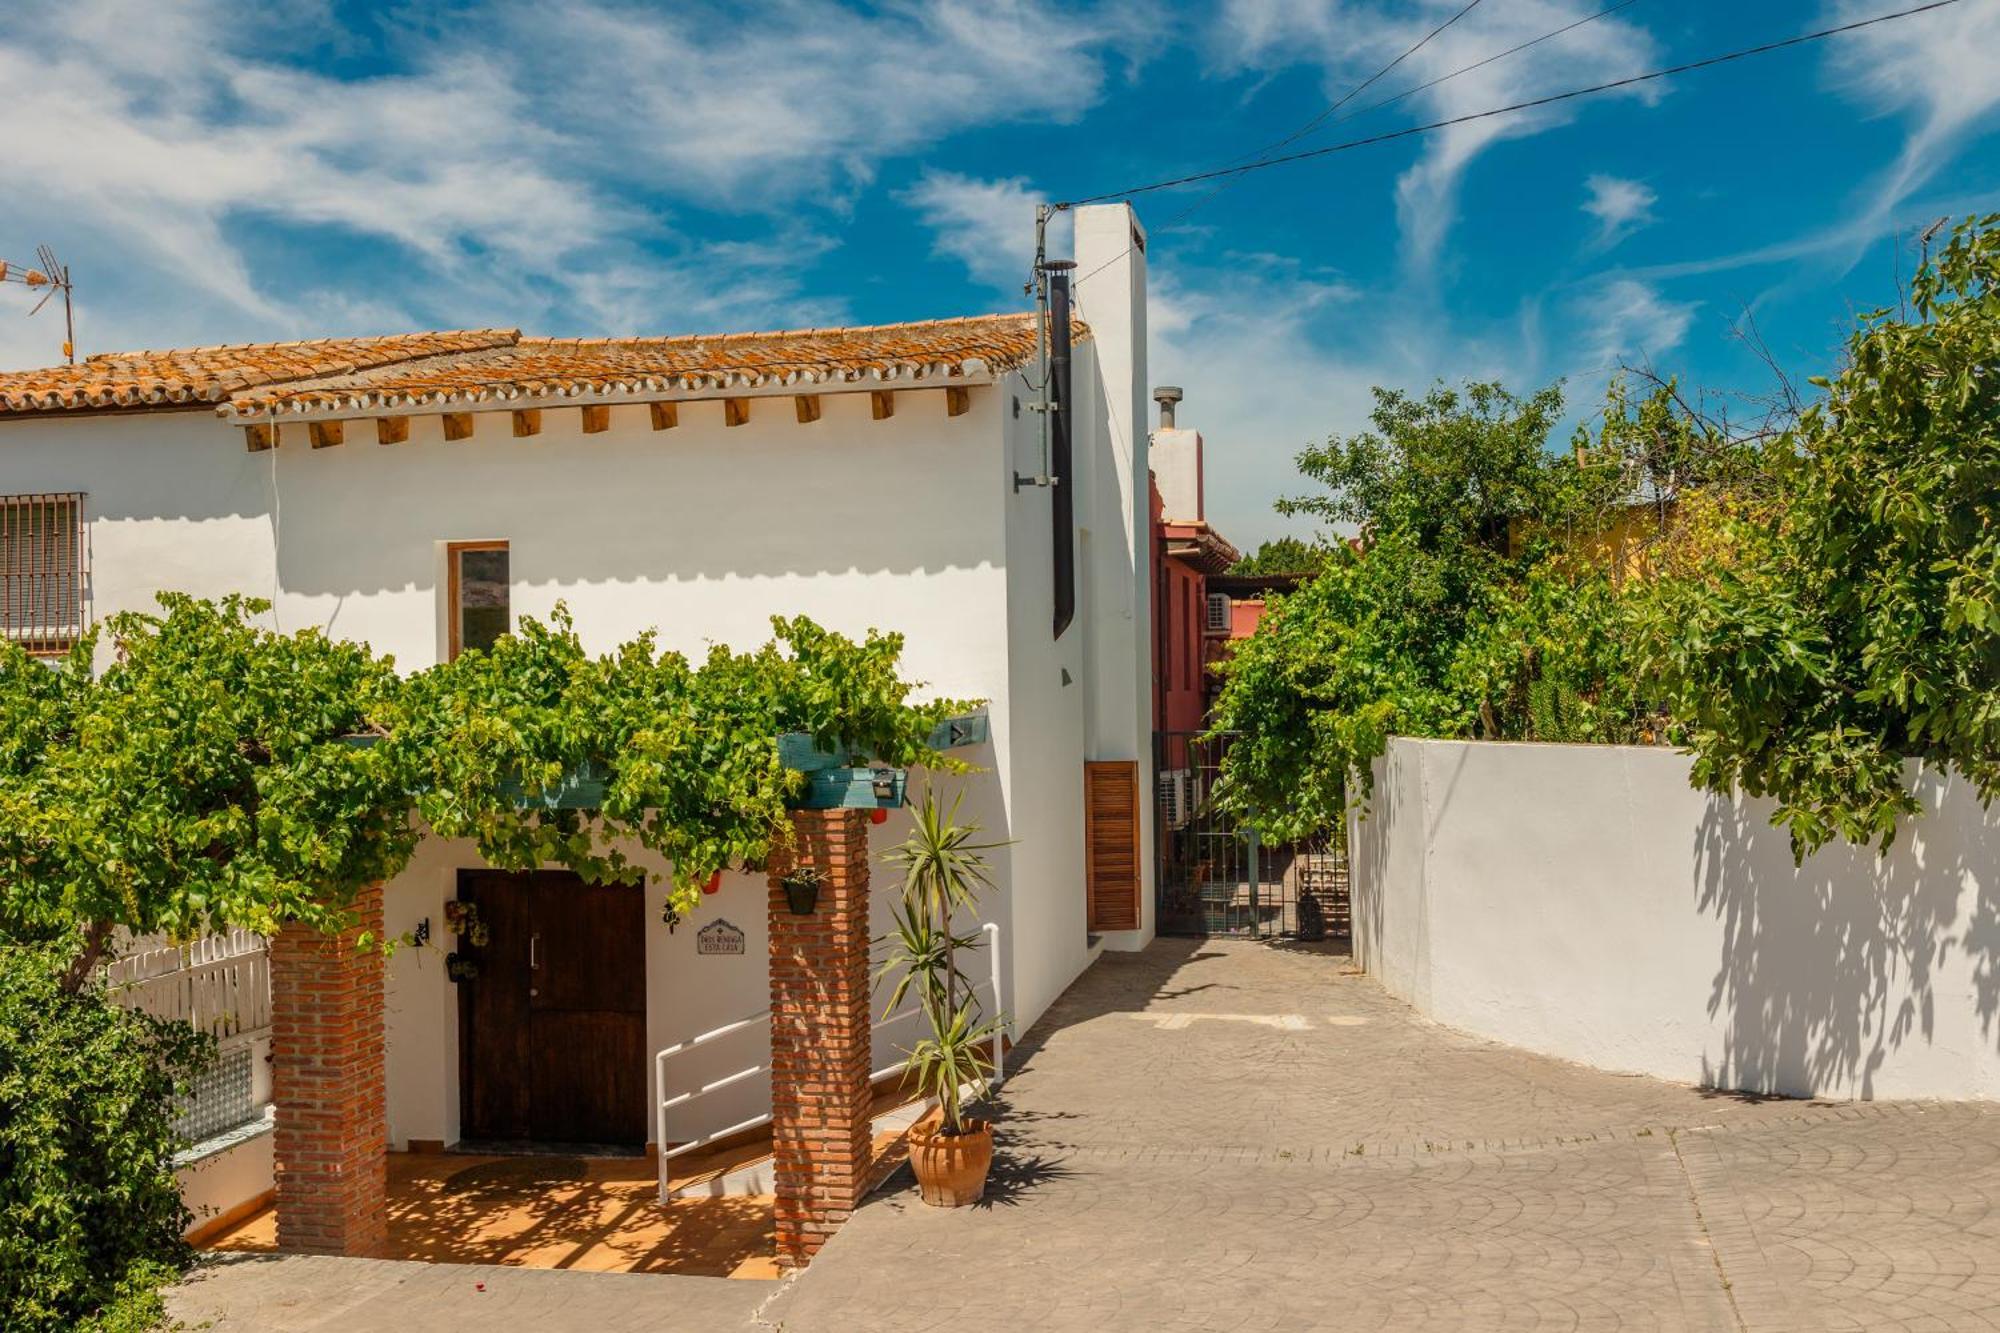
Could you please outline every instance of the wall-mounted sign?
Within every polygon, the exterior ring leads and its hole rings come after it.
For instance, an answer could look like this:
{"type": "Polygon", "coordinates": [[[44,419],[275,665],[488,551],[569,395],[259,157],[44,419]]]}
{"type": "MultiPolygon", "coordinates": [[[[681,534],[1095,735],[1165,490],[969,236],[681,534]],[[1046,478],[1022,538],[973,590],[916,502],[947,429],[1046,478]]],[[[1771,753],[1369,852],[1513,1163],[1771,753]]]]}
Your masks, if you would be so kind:
{"type": "Polygon", "coordinates": [[[725,919],[719,918],[697,930],[697,955],[745,955],[745,933],[725,919]]]}

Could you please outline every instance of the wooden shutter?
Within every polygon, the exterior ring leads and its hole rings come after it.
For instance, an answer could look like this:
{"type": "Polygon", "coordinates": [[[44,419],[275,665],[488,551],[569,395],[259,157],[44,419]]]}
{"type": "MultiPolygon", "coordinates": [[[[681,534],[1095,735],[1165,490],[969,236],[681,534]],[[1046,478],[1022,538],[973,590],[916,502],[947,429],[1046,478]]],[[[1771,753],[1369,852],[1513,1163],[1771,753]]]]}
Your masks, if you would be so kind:
{"type": "Polygon", "coordinates": [[[1094,931],[1133,930],[1140,926],[1138,767],[1136,761],[1085,761],[1085,821],[1089,928],[1094,931]]]}

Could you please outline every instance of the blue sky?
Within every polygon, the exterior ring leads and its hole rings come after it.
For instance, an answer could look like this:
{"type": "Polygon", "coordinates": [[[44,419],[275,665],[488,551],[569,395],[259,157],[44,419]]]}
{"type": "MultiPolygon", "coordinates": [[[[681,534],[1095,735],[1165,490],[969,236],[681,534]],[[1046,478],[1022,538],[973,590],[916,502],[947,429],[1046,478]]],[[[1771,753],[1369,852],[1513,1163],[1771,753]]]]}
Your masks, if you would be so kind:
{"type": "MultiPolygon", "coordinates": [[[[0,34],[0,258],[53,243],[76,275],[83,351],[495,324],[555,335],[693,332],[907,319],[1020,307],[1036,198],[1074,198],[1228,162],[1290,134],[1464,3],[1460,0],[1244,0],[1194,8],[1132,0],[1098,6],[1007,0],[868,6],[475,0],[445,6],[277,0],[28,1],[0,34]]],[[[1745,401],[1771,388],[1768,370],[1732,331],[1747,311],[1775,356],[1800,373],[1825,369],[1855,311],[1891,301],[1918,230],[1938,216],[2000,207],[2000,0],[1965,0],[1940,13],[1618,94],[1254,174],[1225,189],[1158,192],[1137,201],[1151,233],[1153,380],[1186,386],[1183,418],[1208,437],[1211,516],[1242,546],[1288,530],[1270,511],[1301,445],[1363,424],[1369,387],[1495,376],[1525,390],[1561,377],[1586,417],[1618,362],[1642,362],[1745,401]]],[[[1752,5],[1641,0],[1569,34],[1301,140],[1302,148],[1532,97],[1906,6],[1909,0],[1780,0],[1752,5]]],[[[1343,114],[1600,10],[1609,0],[1488,0],[1344,109],[1343,114]]],[[[53,363],[59,326],[0,308],[0,365],[53,363]]]]}

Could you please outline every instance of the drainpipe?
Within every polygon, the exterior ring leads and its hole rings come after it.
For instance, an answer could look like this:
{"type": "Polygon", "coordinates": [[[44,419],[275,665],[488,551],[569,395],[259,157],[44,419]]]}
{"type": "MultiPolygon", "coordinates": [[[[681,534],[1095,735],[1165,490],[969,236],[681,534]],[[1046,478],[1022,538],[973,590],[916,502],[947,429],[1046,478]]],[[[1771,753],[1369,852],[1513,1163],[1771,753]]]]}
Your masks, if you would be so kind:
{"type": "Polygon", "coordinates": [[[1051,449],[1049,481],[1052,486],[1054,601],[1053,636],[1058,640],[1073,621],[1076,604],[1075,540],[1071,394],[1072,387],[1070,270],[1076,268],[1072,261],[1048,261],[1044,266],[1048,272],[1050,311],[1048,378],[1051,398],[1049,414],[1051,449]]]}

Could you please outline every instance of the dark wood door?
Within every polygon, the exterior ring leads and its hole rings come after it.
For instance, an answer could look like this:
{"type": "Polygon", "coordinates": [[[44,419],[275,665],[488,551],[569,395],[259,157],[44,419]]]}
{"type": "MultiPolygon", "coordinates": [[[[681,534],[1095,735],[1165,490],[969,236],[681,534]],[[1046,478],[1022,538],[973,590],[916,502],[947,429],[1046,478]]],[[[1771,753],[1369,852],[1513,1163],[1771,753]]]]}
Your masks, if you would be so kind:
{"type": "Polygon", "coordinates": [[[1130,930],[1139,927],[1138,782],[1136,761],[1085,761],[1085,800],[1086,882],[1089,929],[1093,931],[1130,930]]]}
{"type": "Polygon", "coordinates": [[[637,1146],[646,1140],[644,902],[639,885],[594,886],[567,872],[464,872],[460,894],[476,903],[491,932],[476,979],[461,987],[461,1082],[463,1138],[637,1146]]]}

